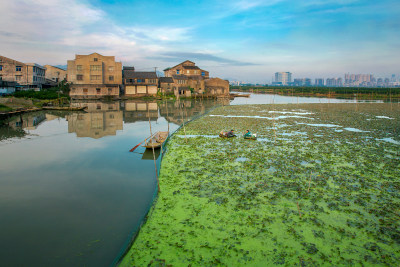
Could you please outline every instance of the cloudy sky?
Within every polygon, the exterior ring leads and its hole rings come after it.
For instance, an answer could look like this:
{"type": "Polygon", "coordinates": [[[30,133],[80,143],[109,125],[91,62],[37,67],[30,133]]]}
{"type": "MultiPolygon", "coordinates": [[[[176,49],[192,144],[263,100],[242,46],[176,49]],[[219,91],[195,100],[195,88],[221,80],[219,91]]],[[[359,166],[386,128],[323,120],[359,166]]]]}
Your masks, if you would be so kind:
{"type": "Polygon", "coordinates": [[[378,77],[388,77],[393,73],[400,76],[400,0],[306,0],[302,1],[288,0],[208,0],[202,1],[154,0],[148,1],[118,0],[7,0],[2,2],[0,10],[0,54],[24,62],[35,62],[41,64],[64,65],[77,54],[100,53],[104,55],[113,55],[125,65],[134,65],[138,70],[149,71],[156,67],[160,69],[175,65],[186,59],[194,61],[202,68],[209,70],[211,76],[254,82],[269,82],[276,71],[291,71],[294,78],[339,77],[347,73],[371,73],[378,77]]]}

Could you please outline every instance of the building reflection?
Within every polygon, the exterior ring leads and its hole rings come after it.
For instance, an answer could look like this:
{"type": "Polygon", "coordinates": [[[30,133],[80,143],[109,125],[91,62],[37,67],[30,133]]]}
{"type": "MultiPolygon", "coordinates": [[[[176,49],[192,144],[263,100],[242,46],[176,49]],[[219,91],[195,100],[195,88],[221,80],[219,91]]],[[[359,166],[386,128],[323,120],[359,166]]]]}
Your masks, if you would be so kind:
{"type": "Polygon", "coordinates": [[[155,101],[128,100],[121,102],[121,106],[123,106],[124,110],[124,122],[127,123],[133,123],[139,121],[148,121],[150,117],[151,122],[152,121],[156,121],[159,117],[159,110],[158,103],[155,101]]]}
{"type": "Polygon", "coordinates": [[[74,107],[86,107],[86,113],[84,112],[73,113],[66,116],[68,123],[68,132],[71,133],[75,132],[78,137],[90,137],[96,139],[107,136],[115,136],[118,130],[123,130],[123,113],[120,109],[120,102],[117,101],[113,102],[89,101],[91,102],[75,102],[71,104],[74,107]]]}

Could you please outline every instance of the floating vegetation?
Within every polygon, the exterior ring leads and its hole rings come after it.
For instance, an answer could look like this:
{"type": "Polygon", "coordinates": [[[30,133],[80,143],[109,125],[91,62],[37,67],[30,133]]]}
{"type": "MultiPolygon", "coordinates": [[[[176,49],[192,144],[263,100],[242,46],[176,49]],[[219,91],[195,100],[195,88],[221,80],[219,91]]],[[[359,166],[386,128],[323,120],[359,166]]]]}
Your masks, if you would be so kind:
{"type": "Polygon", "coordinates": [[[163,159],[160,180],[161,192],[148,220],[140,232],[133,246],[120,265],[127,266],[213,266],[326,265],[369,265],[374,264],[396,266],[400,261],[400,108],[397,104],[328,104],[225,106],[214,110],[211,115],[203,117],[186,125],[186,134],[197,137],[185,139],[182,129],[169,143],[167,153],[163,159]],[[239,133],[249,129],[264,138],[251,142],[240,137],[227,139],[203,137],[212,135],[217,136],[221,129],[232,129],[239,133]],[[290,113],[303,112],[307,117],[288,117],[277,122],[258,118],[239,117],[243,115],[266,117],[274,113],[290,113]],[[359,129],[338,132],[336,127],[317,127],[307,124],[310,117],[319,125],[338,125],[343,129],[359,129]],[[383,116],[393,118],[384,120],[366,120],[371,117],[383,116]]]}

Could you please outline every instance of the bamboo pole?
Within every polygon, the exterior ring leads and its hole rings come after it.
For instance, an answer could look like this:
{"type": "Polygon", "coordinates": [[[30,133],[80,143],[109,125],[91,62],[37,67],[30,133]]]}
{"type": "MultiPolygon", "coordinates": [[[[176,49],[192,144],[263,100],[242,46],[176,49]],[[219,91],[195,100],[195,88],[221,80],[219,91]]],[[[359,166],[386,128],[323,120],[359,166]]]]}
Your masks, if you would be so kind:
{"type": "MultiPolygon", "coordinates": [[[[153,143],[151,143],[152,145],[153,158],[154,162],[156,176],[157,182],[158,192],[160,192],[160,188],[159,183],[157,167],[156,163],[154,147],[153,143]]],[[[152,136],[152,131],[150,118],[149,111],[148,112],[149,123],[150,129],[149,127],[150,131],[150,135],[152,136]]],[[[152,142],[151,138],[150,141],[151,142],[152,142]]]]}
{"type": "Polygon", "coordinates": [[[297,200],[297,206],[300,218],[302,217],[302,213],[301,215],[299,204],[297,200]]]}

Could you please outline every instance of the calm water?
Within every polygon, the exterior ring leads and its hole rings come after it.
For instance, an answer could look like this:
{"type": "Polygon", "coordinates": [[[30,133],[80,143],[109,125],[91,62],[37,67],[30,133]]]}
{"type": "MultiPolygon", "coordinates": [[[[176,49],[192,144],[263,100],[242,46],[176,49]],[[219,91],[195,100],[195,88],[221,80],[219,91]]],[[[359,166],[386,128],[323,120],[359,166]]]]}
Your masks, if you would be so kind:
{"type": "MultiPolygon", "coordinates": [[[[204,113],[215,105],[228,104],[230,101],[214,101],[155,102],[131,101],[106,103],[102,102],[76,102],[74,106],[88,106],[87,112],[38,112],[11,119],[8,127],[0,127],[0,257],[2,266],[109,266],[120,253],[151,205],[156,187],[155,169],[152,154],[146,153],[144,148],[140,147],[132,153],[127,151],[150,135],[149,117],[151,121],[152,131],[175,131],[183,121],[204,113]]],[[[298,103],[298,98],[252,94],[250,98],[237,98],[229,104],[298,103]]],[[[300,98],[303,103],[327,103],[334,101],[320,98],[300,98]]]]}
{"type": "Polygon", "coordinates": [[[37,112],[21,117],[13,118],[9,123],[10,127],[0,127],[0,248],[1,266],[109,266],[117,256],[151,205],[156,186],[155,168],[152,154],[146,153],[144,147],[139,147],[132,153],[128,150],[150,135],[149,116],[151,121],[152,131],[168,131],[168,123],[170,131],[174,131],[183,120],[205,112],[218,103],[214,101],[203,102],[185,101],[173,103],[141,102],[128,101],[108,103],[97,102],[83,103],[75,103],[76,106],[88,105],[88,112],[37,112]]]}

